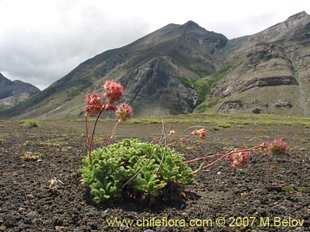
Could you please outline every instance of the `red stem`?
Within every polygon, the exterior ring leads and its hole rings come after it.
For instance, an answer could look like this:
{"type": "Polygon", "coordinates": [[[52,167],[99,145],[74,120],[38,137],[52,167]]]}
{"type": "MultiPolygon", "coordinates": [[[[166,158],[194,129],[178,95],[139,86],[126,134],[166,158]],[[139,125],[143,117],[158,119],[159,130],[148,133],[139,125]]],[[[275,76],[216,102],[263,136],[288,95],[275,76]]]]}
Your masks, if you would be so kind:
{"type": "Polygon", "coordinates": [[[196,158],[191,160],[185,161],[187,164],[202,160],[206,160],[207,159],[216,156],[221,156],[210,163],[204,166],[203,168],[206,172],[207,169],[215,164],[220,161],[226,158],[230,155],[236,152],[254,151],[263,147],[263,145],[259,145],[251,148],[241,149],[237,150],[233,150],[223,154],[216,154],[209,156],[205,156],[196,158]]]}
{"type": "Polygon", "coordinates": [[[89,143],[89,158],[91,162],[91,156],[93,145],[93,141],[96,128],[97,124],[98,121],[100,117],[104,110],[104,107],[99,113],[94,124],[94,126],[92,132],[91,139],[89,143]]]}
{"type": "Polygon", "coordinates": [[[264,147],[261,145],[257,145],[259,146],[255,146],[251,148],[241,149],[237,150],[233,150],[225,154],[224,154],[220,157],[207,165],[202,168],[206,171],[208,170],[206,169],[212,166],[219,161],[220,161],[232,154],[236,152],[254,151],[258,149],[264,147]]]}
{"type": "Polygon", "coordinates": [[[185,163],[189,164],[194,162],[202,160],[206,160],[215,156],[219,156],[224,154],[215,154],[213,155],[208,155],[201,157],[196,158],[191,160],[185,161],[185,163]]]}
{"type": "Polygon", "coordinates": [[[210,167],[217,163],[217,162],[222,160],[228,156],[232,154],[233,153],[226,153],[228,154],[224,154],[220,157],[213,161],[207,165],[206,165],[202,168],[205,170],[210,167]]]}
{"type": "MultiPolygon", "coordinates": [[[[85,115],[85,126],[86,136],[86,140],[88,155],[89,155],[90,146],[89,143],[89,132],[88,119],[87,112],[85,115]]],[[[89,158],[90,160],[90,155],[89,158]]]]}

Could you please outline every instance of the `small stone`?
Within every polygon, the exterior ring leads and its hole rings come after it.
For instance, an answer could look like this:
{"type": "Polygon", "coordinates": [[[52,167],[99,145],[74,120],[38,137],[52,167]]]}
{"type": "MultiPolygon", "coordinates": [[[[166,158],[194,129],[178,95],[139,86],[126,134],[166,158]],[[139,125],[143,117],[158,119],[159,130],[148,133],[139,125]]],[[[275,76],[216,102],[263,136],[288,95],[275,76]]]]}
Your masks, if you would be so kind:
{"type": "Polygon", "coordinates": [[[18,210],[18,212],[21,212],[25,211],[25,208],[21,207],[19,207],[18,210]]]}
{"type": "Polygon", "coordinates": [[[33,218],[37,216],[37,213],[34,211],[30,211],[26,216],[29,218],[33,219],[33,218]]]}
{"type": "Polygon", "coordinates": [[[0,231],[6,231],[7,228],[5,227],[7,226],[1,225],[0,227],[0,231]]]}
{"type": "Polygon", "coordinates": [[[282,101],[280,100],[274,104],[275,107],[280,108],[284,107],[285,108],[292,108],[292,104],[291,103],[287,101],[282,101]]]}
{"type": "Polygon", "coordinates": [[[27,194],[26,197],[29,198],[33,198],[35,197],[31,194],[27,194]]]}
{"type": "Polygon", "coordinates": [[[107,209],[103,211],[101,215],[103,217],[105,217],[110,214],[110,209],[107,209]]]}
{"type": "Polygon", "coordinates": [[[72,148],[70,147],[65,147],[65,146],[61,148],[62,153],[63,152],[66,152],[70,150],[72,148]]]}
{"type": "Polygon", "coordinates": [[[55,226],[55,231],[57,231],[61,232],[65,231],[65,227],[61,226],[55,226]]]}
{"type": "Polygon", "coordinates": [[[187,204],[183,203],[180,205],[180,209],[185,209],[186,207],[186,205],[187,204]]]}
{"type": "Polygon", "coordinates": [[[260,114],[262,111],[262,109],[258,108],[254,108],[252,111],[252,113],[256,114],[260,114]]]}

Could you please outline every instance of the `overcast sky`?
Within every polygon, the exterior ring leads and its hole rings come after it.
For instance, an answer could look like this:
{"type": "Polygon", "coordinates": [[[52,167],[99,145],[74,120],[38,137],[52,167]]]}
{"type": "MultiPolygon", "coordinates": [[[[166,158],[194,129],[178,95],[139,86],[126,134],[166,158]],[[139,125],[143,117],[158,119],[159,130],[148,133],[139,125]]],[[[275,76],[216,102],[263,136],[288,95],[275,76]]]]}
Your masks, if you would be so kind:
{"type": "Polygon", "coordinates": [[[0,0],[0,72],[12,80],[19,79],[33,84],[42,89],[45,88],[56,80],[62,77],[83,61],[108,49],[115,48],[129,43],[150,32],[170,23],[182,24],[189,20],[193,20],[206,29],[222,33],[229,38],[237,37],[257,32],[286,19],[288,16],[304,10],[310,13],[310,5],[309,0],[224,0],[158,0],[154,1],[142,0],[20,0],[0,0]]]}

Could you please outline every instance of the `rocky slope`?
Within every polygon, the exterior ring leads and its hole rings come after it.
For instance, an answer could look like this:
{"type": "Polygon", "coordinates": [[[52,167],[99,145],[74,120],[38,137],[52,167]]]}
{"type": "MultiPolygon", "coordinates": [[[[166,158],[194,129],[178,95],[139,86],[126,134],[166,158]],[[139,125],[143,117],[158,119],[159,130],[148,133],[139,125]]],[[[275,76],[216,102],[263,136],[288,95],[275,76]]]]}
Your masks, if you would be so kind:
{"type": "Polygon", "coordinates": [[[203,110],[213,108],[213,110],[223,112],[238,112],[271,113],[281,113],[299,115],[310,115],[310,17],[306,12],[302,12],[290,17],[285,21],[256,34],[249,36],[235,39],[228,42],[227,46],[225,64],[229,67],[227,72],[223,76],[216,84],[205,102],[197,109],[203,110]]]}
{"type": "Polygon", "coordinates": [[[36,94],[40,92],[40,90],[34,86],[30,84],[21,81],[15,80],[17,81],[11,81],[9,80],[0,73],[0,109],[7,108],[14,106],[21,102],[26,100],[36,94]]]}
{"type": "Polygon", "coordinates": [[[24,103],[5,112],[5,115],[21,115],[25,117],[59,117],[75,115],[82,115],[84,94],[99,88],[106,79],[115,79],[123,83],[126,87],[126,101],[133,105],[137,115],[151,115],[189,113],[195,111],[274,113],[281,113],[299,115],[310,115],[310,17],[305,11],[290,17],[285,21],[256,34],[230,40],[221,34],[208,31],[191,21],[182,25],[170,24],[126,46],[104,52],[82,63],[71,72],[48,88],[24,103]]]}

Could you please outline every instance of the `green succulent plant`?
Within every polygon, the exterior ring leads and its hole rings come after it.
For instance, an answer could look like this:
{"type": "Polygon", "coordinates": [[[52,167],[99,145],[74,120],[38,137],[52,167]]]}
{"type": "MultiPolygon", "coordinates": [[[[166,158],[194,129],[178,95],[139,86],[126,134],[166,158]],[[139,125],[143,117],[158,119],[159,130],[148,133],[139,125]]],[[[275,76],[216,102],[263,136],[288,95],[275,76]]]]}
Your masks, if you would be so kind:
{"type": "Polygon", "coordinates": [[[89,188],[95,202],[99,203],[109,201],[113,201],[122,199],[122,197],[130,195],[139,196],[145,199],[152,199],[160,197],[168,186],[173,186],[174,191],[168,191],[174,193],[183,191],[185,187],[193,182],[193,176],[191,168],[185,163],[182,155],[171,149],[157,144],[147,143],[134,139],[127,139],[117,143],[113,144],[106,147],[97,149],[93,151],[91,161],[87,156],[83,161],[82,176],[84,182],[89,188]]]}

